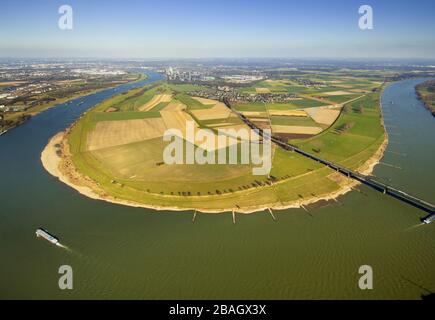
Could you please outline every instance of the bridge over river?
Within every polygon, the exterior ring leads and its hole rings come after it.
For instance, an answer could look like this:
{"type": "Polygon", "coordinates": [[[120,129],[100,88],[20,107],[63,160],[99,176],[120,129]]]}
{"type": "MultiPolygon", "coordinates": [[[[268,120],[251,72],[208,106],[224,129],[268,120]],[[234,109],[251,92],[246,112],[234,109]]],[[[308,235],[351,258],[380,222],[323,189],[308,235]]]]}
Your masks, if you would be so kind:
{"type": "Polygon", "coordinates": [[[428,214],[422,221],[426,220],[430,222],[431,219],[435,218],[435,205],[407,193],[391,186],[380,182],[373,178],[374,177],[364,175],[329,161],[307,152],[276,137],[272,135],[270,137],[253,123],[244,115],[233,108],[226,97],[223,101],[228,108],[232,110],[242,121],[252,129],[257,130],[262,137],[270,138],[271,141],[283,149],[288,151],[295,152],[305,157],[323,164],[340,173],[346,176],[372,188],[377,191],[395,198],[399,200],[424,211],[428,214]]]}

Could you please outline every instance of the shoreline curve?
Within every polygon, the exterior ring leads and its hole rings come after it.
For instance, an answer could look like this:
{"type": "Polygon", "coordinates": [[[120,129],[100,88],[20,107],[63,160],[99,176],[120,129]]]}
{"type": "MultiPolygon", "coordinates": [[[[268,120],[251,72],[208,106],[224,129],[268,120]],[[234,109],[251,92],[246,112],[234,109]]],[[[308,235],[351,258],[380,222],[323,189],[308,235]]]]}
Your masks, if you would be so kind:
{"type": "MultiPolygon", "coordinates": [[[[346,194],[362,183],[354,180],[347,179],[345,184],[341,185],[339,189],[331,193],[302,200],[294,201],[287,203],[274,203],[253,207],[212,209],[179,207],[173,206],[159,206],[135,202],[128,200],[117,198],[106,193],[96,182],[77,171],[74,166],[70,157],[68,143],[66,143],[67,135],[70,129],[67,130],[60,132],[51,138],[41,154],[41,162],[46,171],[63,183],[74,189],[82,195],[95,200],[105,201],[114,204],[123,205],[132,207],[150,209],[158,211],[195,211],[203,213],[223,213],[234,212],[244,214],[249,214],[269,210],[282,210],[294,208],[300,208],[317,203],[321,201],[330,201],[346,194]]],[[[385,128],[382,116],[382,123],[385,133],[384,140],[376,152],[361,166],[356,171],[362,174],[370,174],[383,157],[388,144],[388,133],[385,128]]]]}

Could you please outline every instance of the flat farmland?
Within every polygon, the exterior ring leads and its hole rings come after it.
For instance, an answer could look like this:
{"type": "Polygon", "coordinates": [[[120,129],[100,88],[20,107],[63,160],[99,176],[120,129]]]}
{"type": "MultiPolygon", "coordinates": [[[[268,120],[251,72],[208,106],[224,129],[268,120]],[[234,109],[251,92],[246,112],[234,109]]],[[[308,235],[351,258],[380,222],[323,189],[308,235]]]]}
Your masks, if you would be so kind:
{"type": "Polygon", "coordinates": [[[361,94],[340,95],[325,95],[327,94],[320,96],[321,97],[338,104],[344,103],[351,100],[356,98],[360,96],[361,94]]]}
{"type": "Polygon", "coordinates": [[[141,119],[118,121],[101,121],[97,123],[95,127],[88,136],[87,141],[87,148],[89,151],[101,149],[118,145],[128,144],[133,142],[151,139],[159,137],[162,137],[166,129],[165,122],[160,118],[156,118],[152,119],[141,119]]]}
{"type": "Polygon", "coordinates": [[[313,126],[306,126],[286,125],[272,125],[272,129],[273,133],[282,134],[290,134],[311,135],[315,135],[321,132],[322,132],[322,128],[313,126]]]}
{"type": "MultiPolygon", "coordinates": [[[[187,94],[201,87],[194,85],[163,84],[136,89],[103,102],[87,113],[73,126],[68,134],[71,157],[76,169],[93,182],[100,192],[112,197],[142,205],[163,208],[195,209],[201,211],[226,211],[230,210],[253,211],[259,208],[284,206],[317,198],[338,190],[342,181],[333,177],[334,171],[299,155],[273,147],[272,167],[270,175],[254,176],[251,170],[257,166],[240,164],[240,153],[235,165],[228,164],[186,165],[166,165],[163,160],[163,152],[168,143],[163,141],[162,136],[166,129],[179,129],[184,135],[187,121],[194,122],[194,129],[209,128],[215,132],[219,129],[236,129],[247,128],[239,118],[218,101],[191,96],[187,94]]],[[[265,128],[271,126],[275,133],[301,137],[291,142],[303,149],[354,169],[364,164],[378,149],[384,139],[384,131],[380,122],[379,95],[375,92],[345,105],[341,114],[341,105],[337,107],[329,106],[315,98],[297,97],[285,103],[236,103],[234,107],[265,128]]],[[[340,84],[349,85],[343,81],[335,80],[324,92],[325,100],[346,97],[351,88],[337,88],[340,84]]],[[[258,83],[259,88],[268,88],[272,94],[275,88],[299,87],[291,80],[268,80],[258,83]]],[[[218,147],[208,148],[199,141],[183,141],[184,148],[190,144],[196,152],[212,151],[217,158],[218,147]]],[[[234,144],[240,152],[240,141],[235,140],[234,144]]],[[[302,92],[314,91],[302,86],[302,92]]],[[[229,146],[226,150],[228,160],[229,146]]],[[[322,94],[316,91],[315,96],[322,94]]]]}
{"type": "Polygon", "coordinates": [[[168,103],[172,100],[172,96],[169,94],[159,94],[157,95],[156,95],[149,101],[143,105],[138,108],[141,111],[149,111],[158,105],[162,103],[168,103]]]}
{"type": "Polygon", "coordinates": [[[159,112],[153,112],[112,112],[111,113],[105,112],[97,112],[93,113],[92,118],[92,120],[97,122],[100,121],[121,121],[139,119],[158,118],[161,116],[159,112]]]}
{"type": "Polygon", "coordinates": [[[272,125],[293,126],[301,126],[318,127],[317,123],[312,119],[310,117],[290,116],[274,116],[270,117],[272,125]]]}
{"type": "Polygon", "coordinates": [[[223,103],[219,102],[212,104],[209,102],[210,103],[206,105],[212,105],[212,108],[208,109],[209,108],[205,109],[193,110],[192,112],[196,118],[200,120],[227,119],[231,116],[231,112],[223,103]]]}
{"type": "Polygon", "coordinates": [[[353,169],[354,165],[345,161],[374,145],[380,145],[384,138],[384,130],[380,123],[379,95],[375,94],[370,94],[345,106],[344,110],[334,125],[324,132],[316,137],[295,143],[304,150],[312,152],[313,150],[317,151],[318,155],[328,160],[340,163],[346,163],[353,169]]]}
{"type": "Polygon", "coordinates": [[[304,110],[314,121],[320,124],[329,126],[331,125],[336,121],[340,114],[340,108],[336,107],[320,107],[318,108],[308,108],[304,110]]]}

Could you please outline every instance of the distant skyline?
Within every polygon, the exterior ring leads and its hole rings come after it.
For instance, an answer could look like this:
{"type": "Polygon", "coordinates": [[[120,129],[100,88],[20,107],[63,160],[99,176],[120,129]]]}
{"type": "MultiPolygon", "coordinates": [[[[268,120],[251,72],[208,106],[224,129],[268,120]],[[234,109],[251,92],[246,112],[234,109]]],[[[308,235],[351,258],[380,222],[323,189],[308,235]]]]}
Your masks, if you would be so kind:
{"type": "Polygon", "coordinates": [[[0,4],[2,15],[0,22],[0,57],[95,58],[159,59],[178,58],[259,58],[297,58],[410,59],[414,58],[435,59],[435,0],[397,1],[380,0],[376,1],[335,0],[331,1],[249,0],[206,0],[127,1],[73,0],[69,1],[17,0],[2,0],[0,4]],[[73,8],[74,30],[66,31],[58,29],[59,7],[66,3],[73,8]],[[374,29],[362,31],[358,26],[359,15],[358,8],[365,4],[372,6],[374,13],[374,29]]]}

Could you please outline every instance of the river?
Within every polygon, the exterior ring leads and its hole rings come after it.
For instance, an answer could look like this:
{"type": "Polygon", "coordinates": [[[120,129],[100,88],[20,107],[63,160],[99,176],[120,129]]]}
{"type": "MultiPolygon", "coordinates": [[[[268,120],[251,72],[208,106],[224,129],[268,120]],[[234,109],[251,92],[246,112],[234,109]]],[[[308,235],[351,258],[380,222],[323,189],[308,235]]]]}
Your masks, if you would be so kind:
{"type": "MultiPolygon", "coordinates": [[[[0,137],[0,299],[293,299],[418,299],[429,293],[424,288],[435,291],[435,224],[419,227],[419,219],[425,213],[363,186],[333,202],[312,206],[308,213],[300,209],[290,209],[276,213],[276,223],[267,212],[237,217],[237,224],[233,226],[231,213],[219,215],[199,214],[192,224],[192,213],[160,212],[111,204],[86,198],[48,174],[40,164],[40,154],[50,137],[73,123],[82,113],[99,102],[125,90],[161,79],[158,74],[150,74],[149,79],[76,99],[72,103],[59,105],[36,116],[26,123],[0,137]],[[62,292],[58,286],[60,265],[69,265],[73,268],[74,290],[62,292]],[[362,291],[358,286],[360,265],[371,265],[374,273],[374,290],[362,291]],[[66,249],[35,239],[35,229],[43,227],[59,236],[66,249]]],[[[375,168],[375,175],[384,181],[431,202],[435,201],[435,120],[416,98],[413,87],[424,79],[411,79],[392,84],[382,93],[383,109],[390,142],[382,163],[375,168]]]]}

